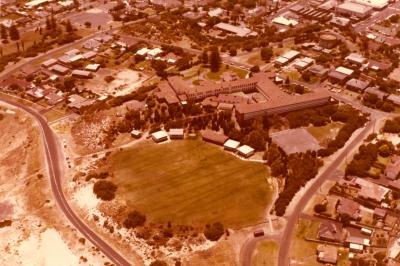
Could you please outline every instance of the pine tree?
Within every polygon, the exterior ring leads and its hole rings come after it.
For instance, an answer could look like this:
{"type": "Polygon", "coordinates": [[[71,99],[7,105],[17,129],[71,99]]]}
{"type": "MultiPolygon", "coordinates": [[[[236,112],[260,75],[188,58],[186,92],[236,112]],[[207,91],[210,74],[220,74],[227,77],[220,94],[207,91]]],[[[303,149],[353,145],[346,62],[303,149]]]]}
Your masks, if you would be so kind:
{"type": "Polygon", "coordinates": [[[49,17],[47,17],[46,20],[46,29],[49,30],[52,28],[51,23],[49,17]]]}
{"type": "Polygon", "coordinates": [[[220,67],[221,60],[220,55],[218,49],[219,48],[216,48],[212,50],[210,58],[210,63],[211,71],[214,72],[218,72],[220,67]]]}
{"type": "Polygon", "coordinates": [[[1,39],[5,39],[4,40],[8,38],[7,30],[5,26],[2,24],[0,26],[0,35],[1,39]]]}
{"type": "Polygon", "coordinates": [[[68,20],[67,19],[65,26],[67,32],[69,33],[73,32],[73,28],[71,22],[68,20]]]}
{"type": "Polygon", "coordinates": [[[204,50],[202,56],[202,63],[204,64],[208,64],[208,54],[206,50],[204,50]]]}
{"type": "Polygon", "coordinates": [[[51,26],[51,29],[56,30],[57,26],[56,20],[54,16],[52,14],[50,22],[51,26]]]}
{"type": "Polygon", "coordinates": [[[19,40],[20,36],[19,37],[19,32],[16,26],[16,25],[13,24],[13,26],[12,24],[9,30],[9,35],[12,41],[13,40],[19,40]]]}

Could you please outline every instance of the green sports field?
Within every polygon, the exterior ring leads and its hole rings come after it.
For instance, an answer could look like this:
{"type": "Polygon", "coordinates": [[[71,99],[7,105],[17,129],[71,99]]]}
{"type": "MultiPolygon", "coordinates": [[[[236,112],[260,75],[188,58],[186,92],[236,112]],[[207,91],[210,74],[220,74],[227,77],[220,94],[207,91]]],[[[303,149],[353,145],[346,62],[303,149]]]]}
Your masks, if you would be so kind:
{"type": "Polygon", "coordinates": [[[145,214],[149,220],[162,223],[170,221],[176,224],[197,225],[218,221],[229,227],[243,226],[259,222],[263,219],[264,212],[271,199],[271,189],[265,179],[268,175],[266,167],[260,163],[243,161],[223,151],[221,147],[203,142],[199,140],[178,140],[170,143],[160,144],[154,144],[149,141],[139,144],[133,148],[115,153],[110,158],[114,181],[118,186],[117,195],[121,195],[126,198],[130,208],[136,209],[145,214]]]}

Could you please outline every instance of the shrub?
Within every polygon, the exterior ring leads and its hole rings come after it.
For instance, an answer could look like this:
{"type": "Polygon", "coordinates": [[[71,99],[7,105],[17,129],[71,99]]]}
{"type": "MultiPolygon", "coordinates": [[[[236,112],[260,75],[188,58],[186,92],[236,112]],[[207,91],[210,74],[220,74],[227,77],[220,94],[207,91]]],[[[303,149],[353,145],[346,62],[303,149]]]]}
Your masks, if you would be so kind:
{"type": "Polygon", "coordinates": [[[107,201],[114,199],[116,190],[117,190],[117,186],[113,183],[109,181],[103,180],[99,180],[94,184],[93,191],[96,196],[101,199],[107,201]]]}
{"type": "Polygon", "coordinates": [[[327,209],[327,208],[326,204],[316,204],[314,207],[314,211],[317,213],[321,213],[326,211],[327,209]]]}
{"type": "Polygon", "coordinates": [[[103,79],[108,83],[109,83],[113,81],[114,80],[116,79],[112,76],[107,76],[103,79]]]}
{"type": "Polygon", "coordinates": [[[125,219],[124,224],[125,227],[129,229],[144,225],[144,224],[146,220],[146,216],[135,210],[129,213],[127,219],[125,219]]]}
{"type": "Polygon", "coordinates": [[[155,260],[157,261],[153,261],[150,265],[151,266],[167,266],[169,265],[165,262],[160,260],[155,260]]]}
{"type": "Polygon", "coordinates": [[[218,222],[217,222],[210,225],[205,226],[204,235],[207,239],[212,241],[216,241],[220,239],[224,233],[224,228],[222,224],[218,222]]]}

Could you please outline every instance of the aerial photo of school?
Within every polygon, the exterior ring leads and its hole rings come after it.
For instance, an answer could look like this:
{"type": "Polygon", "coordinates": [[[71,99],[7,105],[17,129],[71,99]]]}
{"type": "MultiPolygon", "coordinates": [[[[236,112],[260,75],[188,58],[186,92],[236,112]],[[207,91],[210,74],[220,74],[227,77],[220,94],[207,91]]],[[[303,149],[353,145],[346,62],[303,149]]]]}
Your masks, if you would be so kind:
{"type": "Polygon", "coordinates": [[[400,0],[0,0],[0,266],[318,266],[325,265],[352,266],[400,266],[400,0]]]}

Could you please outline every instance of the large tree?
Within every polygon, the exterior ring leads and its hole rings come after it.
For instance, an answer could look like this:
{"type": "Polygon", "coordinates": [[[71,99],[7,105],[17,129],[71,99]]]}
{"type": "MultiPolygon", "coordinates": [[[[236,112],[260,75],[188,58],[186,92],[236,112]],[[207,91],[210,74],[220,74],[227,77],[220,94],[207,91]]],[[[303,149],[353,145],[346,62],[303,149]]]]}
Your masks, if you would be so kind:
{"type": "Polygon", "coordinates": [[[220,67],[221,61],[221,60],[218,48],[214,48],[213,50],[212,48],[210,59],[210,67],[212,72],[218,72],[220,67]]]}
{"type": "Polygon", "coordinates": [[[7,31],[6,27],[2,24],[0,24],[0,35],[1,39],[7,39],[8,37],[7,31]]]}
{"type": "Polygon", "coordinates": [[[12,24],[9,30],[9,33],[11,40],[19,40],[20,37],[19,32],[16,26],[16,25],[13,24],[13,26],[12,24]]]}

